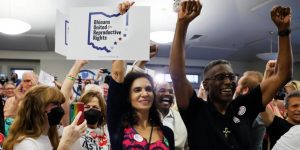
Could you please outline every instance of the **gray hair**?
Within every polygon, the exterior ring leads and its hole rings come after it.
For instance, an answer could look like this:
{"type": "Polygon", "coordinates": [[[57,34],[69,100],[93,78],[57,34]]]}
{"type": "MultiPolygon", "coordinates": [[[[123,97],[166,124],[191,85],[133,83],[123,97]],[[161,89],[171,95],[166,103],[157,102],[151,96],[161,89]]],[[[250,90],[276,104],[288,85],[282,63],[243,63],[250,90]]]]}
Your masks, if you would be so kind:
{"type": "Polygon", "coordinates": [[[297,90],[293,91],[287,95],[284,99],[285,108],[288,108],[289,103],[289,99],[295,97],[299,97],[300,99],[300,90],[297,90]]]}

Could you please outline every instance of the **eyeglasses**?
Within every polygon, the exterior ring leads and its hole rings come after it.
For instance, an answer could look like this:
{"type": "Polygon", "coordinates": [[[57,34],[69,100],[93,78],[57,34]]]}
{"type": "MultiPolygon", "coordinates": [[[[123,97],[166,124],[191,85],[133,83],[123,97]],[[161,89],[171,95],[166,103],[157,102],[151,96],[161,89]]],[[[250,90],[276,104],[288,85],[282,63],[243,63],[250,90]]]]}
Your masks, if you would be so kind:
{"type": "Polygon", "coordinates": [[[235,73],[230,73],[228,74],[218,74],[213,77],[204,79],[207,80],[212,80],[223,81],[227,78],[231,81],[235,81],[235,83],[238,79],[239,75],[235,73]]]}

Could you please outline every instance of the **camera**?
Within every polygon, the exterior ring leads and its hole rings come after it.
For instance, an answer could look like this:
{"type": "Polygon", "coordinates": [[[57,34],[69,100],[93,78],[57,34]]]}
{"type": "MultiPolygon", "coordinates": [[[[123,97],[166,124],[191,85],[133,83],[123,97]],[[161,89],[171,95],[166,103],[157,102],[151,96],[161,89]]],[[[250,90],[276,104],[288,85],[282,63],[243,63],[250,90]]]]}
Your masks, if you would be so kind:
{"type": "Polygon", "coordinates": [[[0,84],[2,84],[3,85],[7,80],[8,82],[6,75],[4,74],[0,74],[0,84]]]}
{"type": "Polygon", "coordinates": [[[280,100],[284,100],[284,99],[286,95],[286,91],[285,91],[284,87],[283,87],[279,89],[276,94],[274,98],[275,99],[280,100]]]}

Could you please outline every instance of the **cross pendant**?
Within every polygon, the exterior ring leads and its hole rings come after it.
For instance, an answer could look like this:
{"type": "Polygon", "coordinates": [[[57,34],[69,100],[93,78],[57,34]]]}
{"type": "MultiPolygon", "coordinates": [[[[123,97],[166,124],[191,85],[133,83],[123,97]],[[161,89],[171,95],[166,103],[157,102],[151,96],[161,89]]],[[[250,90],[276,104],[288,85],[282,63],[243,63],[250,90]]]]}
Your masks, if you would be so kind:
{"type": "Polygon", "coordinates": [[[230,135],[231,131],[226,127],[225,127],[223,132],[226,139],[228,136],[229,133],[230,135]]]}

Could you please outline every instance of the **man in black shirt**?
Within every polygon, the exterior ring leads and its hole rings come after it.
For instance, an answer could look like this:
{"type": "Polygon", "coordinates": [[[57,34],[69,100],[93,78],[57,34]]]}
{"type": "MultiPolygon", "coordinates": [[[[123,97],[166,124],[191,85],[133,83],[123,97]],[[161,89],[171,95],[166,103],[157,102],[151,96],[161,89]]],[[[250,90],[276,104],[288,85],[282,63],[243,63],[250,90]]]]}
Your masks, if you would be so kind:
{"type": "Polygon", "coordinates": [[[203,85],[207,93],[207,102],[203,101],[202,99],[198,98],[191,85],[186,77],[185,68],[184,42],[189,23],[200,14],[202,6],[198,0],[194,1],[185,1],[181,3],[179,10],[174,39],[171,51],[170,72],[174,86],[175,94],[178,106],[183,119],[186,125],[188,133],[188,142],[191,150],[216,150],[239,149],[249,149],[250,128],[254,120],[259,112],[263,111],[265,107],[274,96],[279,88],[287,83],[291,79],[292,73],[292,54],[289,34],[290,20],[290,10],[287,8],[277,7],[272,10],[271,15],[273,21],[277,26],[279,34],[279,51],[276,71],[272,76],[265,80],[258,86],[245,95],[238,96],[233,102],[232,98],[235,90],[237,76],[233,71],[229,62],[225,60],[218,60],[210,62],[204,69],[204,78],[203,85]]]}
{"type": "Polygon", "coordinates": [[[263,121],[267,127],[267,131],[270,141],[270,148],[271,148],[275,145],[277,140],[289,130],[292,126],[296,125],[300,125],[300,90],[295,90],[297,91],[293,91],[286,96],[285,99],[285,108],[287,113],[287,117],[288,118],[284,119],[275,115],[272,110],[271,107],[267,107],[265,112],[261,113],[261,114],[263,121]]]}

